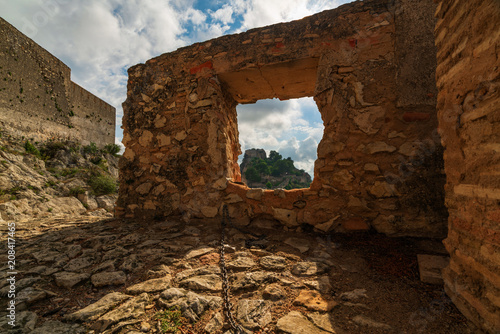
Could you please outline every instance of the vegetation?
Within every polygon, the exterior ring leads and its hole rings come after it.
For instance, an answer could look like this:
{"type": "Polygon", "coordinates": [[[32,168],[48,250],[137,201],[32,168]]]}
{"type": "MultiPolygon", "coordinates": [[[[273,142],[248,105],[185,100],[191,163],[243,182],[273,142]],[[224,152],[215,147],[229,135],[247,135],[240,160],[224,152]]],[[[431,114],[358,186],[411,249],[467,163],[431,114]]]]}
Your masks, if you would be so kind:
{"type": "Polygon", "coordinates": [[[115,144],[109,144],[104,147],[104,151],[109,153],[113,155],[113,156],[117,156],[121,149],[119,145],[115,144]]]}
{"type": "Polygon", "coordinates": [[[70,191],[70,195],[76,197],[80,194],[84,194],[86,190],[82,187],[78,186],[77,187],[71,188],[70,191]]]}
{"type": "Polygon", "coordinates": [[[83,147],[83,153],[86,154],[96,154],[98,153],[98,149],[96,144],[93,142],[92,142],[88,145],[83,147]]]}
{"type": "MultiPolygon", "coordinates": [[[[294,162],[290,157],[283,159],[282,155],[275,151],[271,151],[269,157],[264,159],[258,158],[253,158],[248,165],[244,175],[247,181],[254,183],[262,182],[266,182],[265,187],[271,189],[279,185],[282,181],[278,182],[274,184],[269,181],[265,181],[271,177],[276,177],[276,178],[288,176],[303,176],[306,171],[295,168],[294,162]]],[[[305,188],[309,187],[310,183],[302,183],[292,177],[289,182],[285,187],[285,189],[305,188]]]]}
{"type": "Polygon", "coordinates": [[[91,177],[88,182],[92,189],[94,194],[98,196],[103,195],[114,193],[116,192],[118,188],[116,180],[115,181],[112,177],[105,175],[100,175],[95,177],[91,177]]]}
{"type": "Polygon", "coordinates": [[[38,149],[28,140],[27,140],[24,145],[24,147],[27,153],[30,154],[34,155],[38,157],[41,157],[41,155],[38,149]]]}
{"type": "Polygon", "coordinates": [[[163,333],[181,333],[180,328],[182,325],[182,314],[180,309],[176,307],[173,307],[169,309],[159,312],[155,315],[156,320],[160,322],[160,327],[163,333]]]}

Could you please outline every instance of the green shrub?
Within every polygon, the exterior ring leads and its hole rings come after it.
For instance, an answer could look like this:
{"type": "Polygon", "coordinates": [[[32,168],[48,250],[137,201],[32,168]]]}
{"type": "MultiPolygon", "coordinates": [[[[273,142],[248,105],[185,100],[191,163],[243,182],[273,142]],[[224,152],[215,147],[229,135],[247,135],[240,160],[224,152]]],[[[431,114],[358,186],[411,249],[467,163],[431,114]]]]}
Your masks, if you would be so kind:
{"type": "Polygon", "coordinates": [[[116,182],[112,177],[104,175],[100,175],[98,176],[92,177],[89,181],[89,185],[90,185],[92,189],[94,194],[98,196],[108,194],[114,193],[116,192],[118,187],[116,182]]]}
{"type": "Polygon", "coordinates": [[[27,153],[40,157],[41,156],[39,151],[28,139],[25,143],[24,147],[27,153]]]}
{"type": "Polygon", "coordinates": [[[83,147],[83,152],[86,154],[96,154],[98,153],[98,149],[96,144],[93,142],[92,142],[88,145],[83,147]]]}
{"type": "Polygon", "coordinates": [[[60,171],[60,175],[65,177],[68,176],[72,177],[77,174],[80,170],[79,168],[75,167],[71,168],[65,168],[60,171]]]}
{"type": "Polygon", "coordinates": [[[56,184],[54,181],[50,180],[44,184],[46,185],[44,186],[49,187],[54,187],[56,184]]]}
{"type": "Polygon", "coordinates": [[[102,159],[102,157],[98,156],[93,156],[90,158],[90,162],[94,164],[95,165],[99,165],[101,163],[102,159]]]}
{"type": "Polygon", "coordinates": [[[109,144],[104,147],[104,151],[105,151],[115,156],[119,153],[121,149],[119,145],[115,144],[109,144]]]}
{"type": "Polygon", "coordinates": [[[85,188],[78,186],[70,189],[70,195],[76,197],[80,194],[84,194],[86,190],[85,188]]]}
{"type": "Polygon", "coordinates": [[[253,167],[249,167],[245,173],[245,175],[246,179],[251,182],[259,182],[261,181],[261,177],[257,170],[253,167]]]}

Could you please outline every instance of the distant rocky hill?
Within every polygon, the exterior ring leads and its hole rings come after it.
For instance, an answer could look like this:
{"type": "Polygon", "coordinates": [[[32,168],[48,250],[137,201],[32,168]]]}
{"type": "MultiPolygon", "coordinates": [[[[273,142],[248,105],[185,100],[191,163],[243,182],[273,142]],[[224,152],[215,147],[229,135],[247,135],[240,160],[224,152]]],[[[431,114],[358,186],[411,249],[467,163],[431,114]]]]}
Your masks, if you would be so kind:
{"type": "Polygon", "coordinates": [[[107,145],[101,150],[93,143],[83,146],[73,141],[50,141],[43,143],[34,142],[31,138],[16,137],[3,128],[0,121],[0,221],[17,221],[61,215],[86,215],[111,216],[117,196],[118,162],[117,154],[120,148],[115,145],[107,145]]]}
{"type": "Polygon", "coordinates": [[[303,170],[297,169],[294,165],[294,161],[289,157],[285,159],[276,151],[271,151],[268,158],[264,149],[250,149],[245,151],[244,157],[240,167],[243,182],[252,188],[259,188],[276,189],[280,188],[287,189],[308,188],[312,181],[310,175],[303,170]]]}

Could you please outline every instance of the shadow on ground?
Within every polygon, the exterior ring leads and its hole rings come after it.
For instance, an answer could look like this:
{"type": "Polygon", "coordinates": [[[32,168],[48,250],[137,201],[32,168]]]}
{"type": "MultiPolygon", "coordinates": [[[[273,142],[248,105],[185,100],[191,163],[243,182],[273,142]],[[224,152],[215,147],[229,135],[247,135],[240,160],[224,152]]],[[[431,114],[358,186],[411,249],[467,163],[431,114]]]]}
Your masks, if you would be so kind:
{"type": "MultiPolygon", "coordinates": [[[[0,288],[2,308],[0,327],[10,333],[171,333],[226,333],[228,329],[222,309],[221,286],[218,249],[221,229],[217,221],[193,221],[187,224],[178,219],[142,223],[112,219],[106,220],[91,218],[66,218],[18,223],[16,238],[16,328],[9,325],[5,306],[9,301],[8,267],[3,267],[0,288]]],[[[442,287],[419,282],[416,253],[439,253],[443,251],[439,241],[425,239],[391,238],[376,234],[324,235],[283,231],[271,223],[260,222],[241,229],[228,226],[225,250],[235,317],[248,333],[319,333],[473,333],[465,319],[445,295],[442,287]]],[[[1,255],[3,264],[7,264],[7,224],[2,227],[1,255]]]]}

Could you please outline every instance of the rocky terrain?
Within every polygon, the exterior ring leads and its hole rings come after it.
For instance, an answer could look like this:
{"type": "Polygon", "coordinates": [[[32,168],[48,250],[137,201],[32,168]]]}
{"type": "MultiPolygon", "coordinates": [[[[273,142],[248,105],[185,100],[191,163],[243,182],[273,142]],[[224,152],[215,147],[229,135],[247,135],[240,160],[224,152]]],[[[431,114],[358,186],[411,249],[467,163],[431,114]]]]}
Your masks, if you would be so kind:
{"type": "MultiPolygon", "coordinates": [[[[87,216],[37,219],[16,224],[16,259],[15,274],[16,327],[9,327],[5,307],[1,309],[0,324],[3,332],[44,334],[101,333],[229,333],[222,309],[220,268],[218,248],[221,229],[218,221],[193,220],[188,225],[180,219],[171,218],[167,220],[144,223],[87,216]]],[[[254,221],[249,227],[230,226],[226,230],[226,258],[232,294],[233,312],[246,333],[326,334],[335,333],[475,333],[444,293],[442,286],[422,283],[418,276],[416,254],[422,252],[433,254],[445,252],[439,242],[427,239],[398,239],[365,234],[327,236],[312,234],[305,230],[285,231],[272,221],[254,221]]],[[[7,295],[11,289],[7,267],[2,265],[0,289],[2,305],[8,303],[7,295]]],[[[7,226],[2,224],[1,263],[7,265],[7,226]]]]}
{"type": "MultiPolygon", "coordinates": [[[[220,221],[214,219],[185,221],[178,217],[146,222],[139,222],[112,218],[117,173],[117,159],[110,147],[100,150],[94,145],[83,146],[70,142],[50,142],[40,145],[25,138],[14,138],[3,132],[0,138],[0,214],[2,219],[0,249],[0,296],[2,305],[13,305],[10,310],[3,307],[0,312],[0,328],[7,333],[69,334],[74,333],[230,333],[222,306],[222,286],[219,251],[221,232],[220,221]]],[[[417,253],[446,254],[440,242],[432,239],[393,239],[371,234],[336,235],[314,234],[306,226],[289,229],[272,220],[256,219],[247,226],[228,226],[225,251],[235,317],[246,333],[326,334],[333,333],[475,333],[444,293],[442,286],[422,283],[417,270],[417,253]]]]}
{"type": "Polygon", "coordinates": [[[82,146],[74,142],[50,141],[43,144],[36,143],[27,138],[20,138],[12,136],[4,130],[0,128],[0,221],[20,221],[33,218],[55,217],[61,215],[77,215],[112,216],[116,198],[118,171],[118,160],[114,146],[109,146],[102,151],[94,144],[82,146]]]}

